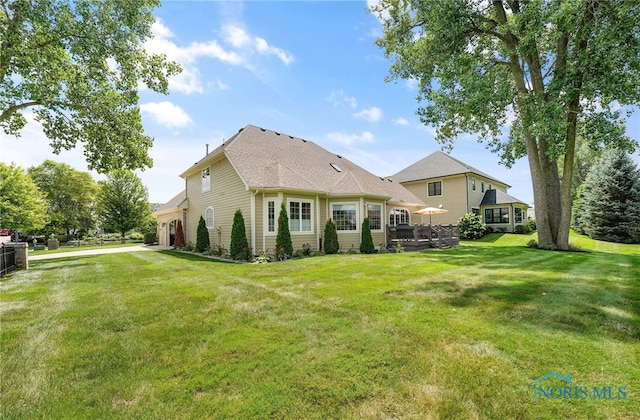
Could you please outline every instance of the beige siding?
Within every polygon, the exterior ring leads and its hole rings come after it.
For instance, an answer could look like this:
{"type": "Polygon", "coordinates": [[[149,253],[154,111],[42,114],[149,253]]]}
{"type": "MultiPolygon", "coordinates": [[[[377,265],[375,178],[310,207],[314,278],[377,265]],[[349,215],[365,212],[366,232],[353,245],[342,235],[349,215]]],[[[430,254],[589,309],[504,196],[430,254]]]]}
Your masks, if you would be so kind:
{"type": "Polygon", "coordinates": [[[472,208],[479,209],[480,205],[485,193],[490,187],[497,190],[502,192],[507,193],[507,189],[505,185],[474,174],[470,174],[472,175],[468,175],[469,207],[469,211],[470,213],[472,208]],[[473,192],[472,181],[474,178],[476,185],[476,190],[473,192]],[[484,192],[483,189],[483,182],[484,184],[484,192]]]}
{"type": "Polygon", "coordinates": [[[244,216],[248,240],[250,241],[251,235],[250,215],[251,193],[247,191],[244,184],[228,160],[224,159],[211,165],[211,187],[209,191],[202,191],[201,184],[201,172],[191,175],[187,180],[187,195],[189,202],[187,237],[185,241],[195,243],[197,227],[200,217],[205,215],[206,208],[212,207],[214,211],[214,228],[209,230],[209,237],[212,246],[221,245],[225,248],[229,249],[232,223],[235,211],[240,208],[244,216]]]}
{"type": "Polygon", "coordinates": [[[169,226],[172,221],[177,220],[182,218],[183,213],[183,209],[177,209],[169,213],[165,213],[157,216],[157,226],[158,244],[162,246],[169,246],[169,226]]]}
{"type": "MultiPolygon", "coordinates": [[[[467,208],[467,181],[465,175],[456,175],[456,176],[437,178],[403,184],[408,190],[426,203],[426,206],[437,207],[441,206],[449,212],[432,216],[432,224],[457,224],[458,219],[471,210],[467,208]],[[442,181],[442,196],[428,197],[428,182],[442,181]]],[[[411,222],[417,224],[421,223],[425,224],[429,224],[429,216],[412,214],[412,218],[411,222]]]]}

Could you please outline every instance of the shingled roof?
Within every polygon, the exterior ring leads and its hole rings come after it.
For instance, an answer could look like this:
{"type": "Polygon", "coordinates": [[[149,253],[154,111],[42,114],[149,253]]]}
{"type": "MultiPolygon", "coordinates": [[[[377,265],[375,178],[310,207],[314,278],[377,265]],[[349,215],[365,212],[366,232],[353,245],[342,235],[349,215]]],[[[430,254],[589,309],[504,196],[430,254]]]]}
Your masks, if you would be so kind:
{"type": "Polygon", "coordinates": [[[179,208],[186,208],[187,206],[186,200],[187,200],[186,194],[186,190],[183,190],[167,202],[161,205],[152,212],[155,214],[161,214],[167,212],[172,211],[179,208]]]}
{"type": "Polygon", "coordinates": [[[436,151],[392,176],[390,178],[401,183],[462,174],[473,173],[494,181],[509,187],[509,185],[457,159],[440,151],[436,151]]]}
{"type": "Polygon", "coordinates": [[[520,204],[529,206],[525,203],[518,199],[506,193],[499,190],[494,189],[490,189],[486,191],[480,204],[482,206],[488,205],[507,204],[520,204]]]}
{"type": "Polygon", "coordinates": [[[364,196],[377,197],[396,203],[403,203],[409,205],[424,205],[422,201],[397,182],[374,175],[344,157],[330,152],[311,141],[286,134],[269,130],[251,125],[247,125],[236,134],[186,171],[181,176],[185,178],[224,155],[231,163],[249,190],[289,190],[324,194],[330,196],[364,196]]]}

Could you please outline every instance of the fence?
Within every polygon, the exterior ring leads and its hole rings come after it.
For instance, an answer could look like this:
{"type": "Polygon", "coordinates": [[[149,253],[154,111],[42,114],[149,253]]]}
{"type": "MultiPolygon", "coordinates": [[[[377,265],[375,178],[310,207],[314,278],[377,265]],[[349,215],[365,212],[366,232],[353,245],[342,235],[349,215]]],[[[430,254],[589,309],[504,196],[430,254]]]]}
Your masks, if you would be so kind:
{"type": "Polygon", "coordinates": [[[388,234],[387,241],[388,245],[395,245],[400,244],[407,250],[419,250],[431,248],[446,248],[459,245],[459,227],[456,225],[405,225],[391,226],[387,225],[387,230],[388,234]]]}
{"type": "Polygon", "coordinates": [[[11,245],[2,244],[0,247],[0,278],[4,277],[8,273],[15,270],[16,266],[15,261],[15,256],[16,252],[14,247],[11,245]]]}

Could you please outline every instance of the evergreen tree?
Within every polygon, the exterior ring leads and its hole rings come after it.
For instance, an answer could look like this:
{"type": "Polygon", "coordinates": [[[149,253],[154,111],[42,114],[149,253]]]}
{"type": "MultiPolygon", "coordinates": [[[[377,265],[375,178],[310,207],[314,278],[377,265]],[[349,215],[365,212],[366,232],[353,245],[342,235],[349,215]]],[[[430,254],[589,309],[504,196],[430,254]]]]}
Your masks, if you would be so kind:
{"type": "Polygon", "coordinates": [[[585,226],[586,228],[585,212],[584,199],[585,191],[587,187],[586,183],[582,183],[578,188],[576,192],[576,197],[573,203],[572,210],[572,229],[578,233],[582,234],[586,234],[585,226]]]}
{"type": "Polygon", "coordinates": [[[325,225],[324,236],[324,243],[323,245],[325,254],[333,254],[337,253],[339,249],[339,245],[337,235],[337,230],[335,224],[330,217],[325,225]]]}
{"type": "Polygon", "coordinates": [[[632,243],[640,243],[640,174],[633,161],[624,151],[615,149],[606,150],[597,165],[593,167],[587,178],[583,196],[583,208],[584,230],[591,238],[613,242],[632,243]]]}
{"type": "Polygon", "coordinates": [[[361,253],[370,254],[374,252],[375,250],[372,237],[369,218],[366,218],[363,220],[362,227],[360,250],[361,253]]]}
{"type": "Polygon", "coordinates": [[[278,221],[278,231],[276,239],[276,258],[279,260],[283,260],[292,256],[293,254],[293,248],[289,226],[289,221],[287,211],[284,203],[281,204],[281,209],[278,221]]]}
{"type": "Polygon", "coordinates": [[[183,227],[182,222],[181,220],[178,220],[177,223],[176,231],[174,239],[174,245],[176,248],[180,248],[184,246],[185,244],[185,240],[183,227]]]}
{"type": "Polygon", "coordinates": [[[234,215],[233,224],[231,233],[230,252],[230,256],[235,260],[250,260],[250,255],[248,241],[246,236],[246,232],[243,215],[240,209],[237,209],[234,215]]]}
{"type": "Polygon", "coordinates": [[[197,231],[196,243],[195,247],[195,251],[201,253],[210,247],[210,243],[209,234],[204,218],[201,216],[198,224],[197,231]]]}

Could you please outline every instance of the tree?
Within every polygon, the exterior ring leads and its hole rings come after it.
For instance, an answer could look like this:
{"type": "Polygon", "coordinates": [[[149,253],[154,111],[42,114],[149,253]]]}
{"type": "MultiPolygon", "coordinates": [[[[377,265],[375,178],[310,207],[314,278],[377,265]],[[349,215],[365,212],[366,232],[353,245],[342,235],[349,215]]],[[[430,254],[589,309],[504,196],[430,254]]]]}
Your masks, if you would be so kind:
{"type": "Polygon", "coordinates": [[[36,230],[45,226],[48,220],[46,202],[43,195],[39,190],[31,178],[27,175],[23,169],[14,165],[10,166],[0,162],[0,228],[15,230],[26,231],[36,230]]]}
{"type": "Polygon", "coordinates": [[[581,130],[591,145],[614,144],[626,150],[634,149],[638,143],[623,136],[609,135],[624,126],[619,107],[637,104],[640,98],[640,33],[638,26],[640,11],[636,3],[623,0],[559,0],[537,1],[501,0],[489,1],[447,0],[382,0],[371,9],[383,23],[385,33],[376,42],[393,61],[388,80],[399,78],[417,80],[419,88],[418,100],[426,103],[417,111],[422,123],[437,126],[437,140],[450,149],[455,138],[462,132],[475,133],[500,155],[502,162],[509,166],[519,158],[527,156],[532,180],[539,244],[544,247],[567,250],[571,213],[571,193],[575,159],[576,133],[581,130]],[[502,135],[504,128],[512,118],[509,136],[502,135]]]}
{"type": "Polygon", "coordinates": [[[64,163],[58,163],[47,159],[42,164],[29,168],[28,173],[38,187],[45,195],[48,205],[51,219],[48,225],[51,231],[63,230],[68,235],[72,229],[81,229],[88,230],[94,227],[95,223],[94,208],[98,186],[89,173],[78,171],[64,163]]]}
{"type": "Polygon", "coordinates": [[[287,212],[284,203],[281,204],[281,209],[278,220],[278,230],[276,240],[276,258],[279,260],[287,259],[293,255],[293,248],[289,226],[289,221],[287,212]]]}
{"type": "Polygon", "coordinates": [[[148,219],[151,209],[148,199],[148,192],[142,182],[133,172],[123,169],[111,171],[105,181],[100,181],[97,199],[97,212],[104,228],[121,233],[122,241],[124,242],[126,232],[135,228],[142,227],[148,219]]]}
{"type": "Polygon", "coordinates": [[[591,238],[613,242],[632,243],[640,243],[640,173],[631,159],[624,151],[615,149],[605,151],[600,161],[592,169],[585,183],[582,200],[582,221],[584,230],[591,238]]]}
{"type": "Polygon", "coordinates": [[[330,217],[325,225],[324,234],[324,241],[323,246],[325,254],[334,254],[338,252],[339,248],[339,244],[337,234],[337,230],[335,224],[330,217]]]}
{"type": "Polygon", "coordinates": [[[204,219],[201,215],[197,228],[195,251],[201,253],[210,248],[210,243],[209,232],[204,219]]]}
{"type": "Polygon", "coordinates": [[[174,240],[174,245],[176,248],[180,248],[184,246],[185,244],[185,240],[182,222],[179,218],[177,224],[174,240]]]}
{"type": "Polygon", "coordinates": [[[69,0],[47,1],[2,0],[0,11],[0,127],[8,134],[18,136],[26,123],[23,111],[31,109],[41,123],[55,153],[73,148],[79,143],[84,143],[85,155],[90,168],[102,173],[118,168],[134,169],[152,166],[152,159],[147,155],[153,139],[144,134],[138,103],[138,93],[140,81],[155,92],[168,93],[168,77],[181,71],[178,64],[167,61],[164,55],[147,54],[142,43],[151,37],[151,26],[154,21],[153,9],[160,4],[160,0],[69,0]]]}
{"type": "Polygon", "coordinates": [[[372,237],[369,218],[364,218],[362,225],[361,241],[360,248],[360,253],[370,254],[374,252],[375,250],[372,237]]]}
{"type": "Polygon", "coordinates": [[[230,256],[235,260],[250,260],[250,253],[243,216],[241,210],[239,209],[235,211],[231,233],[230,252],[230,256]]]}

